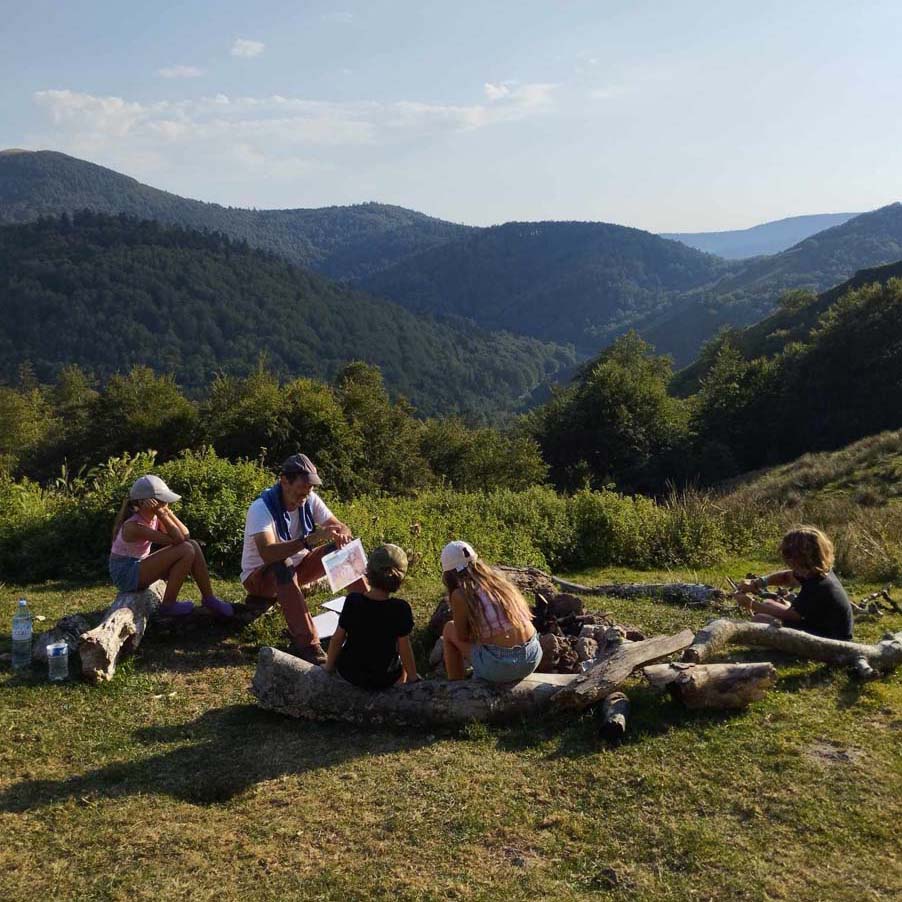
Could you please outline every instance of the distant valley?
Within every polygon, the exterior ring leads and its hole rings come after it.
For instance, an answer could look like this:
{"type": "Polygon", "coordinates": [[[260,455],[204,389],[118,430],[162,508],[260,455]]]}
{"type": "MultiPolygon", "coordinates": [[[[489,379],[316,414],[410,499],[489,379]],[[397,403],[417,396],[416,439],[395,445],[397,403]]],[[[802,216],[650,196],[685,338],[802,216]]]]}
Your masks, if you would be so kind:
{"type": "Polygon", "coordinates": [[[696,249],[728,259],[746,259],[752,257],[779,253],[817,233],[842,224],[860,213],[835,213],[797,216],[760,224],[746,229],[690,233],[661,233],[660,237],[678,241],[696,249]]]}

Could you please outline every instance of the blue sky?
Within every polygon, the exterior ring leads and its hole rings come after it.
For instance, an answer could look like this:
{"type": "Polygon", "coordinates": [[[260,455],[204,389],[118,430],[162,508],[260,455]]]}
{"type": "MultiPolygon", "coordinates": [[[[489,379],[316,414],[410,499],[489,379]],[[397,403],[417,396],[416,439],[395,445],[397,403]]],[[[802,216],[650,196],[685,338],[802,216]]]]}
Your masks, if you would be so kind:
{"type": "Polygon", "coordinates": [[[652,2],[648,0],[517,0],[387,2],[156,2],[152,4],[0,0],[0,146],[59,150],[108,166],[178,194],[239,206],[306,207],[374,200],[411,207],[440,217],[475,224],[538,219],[593,219],[664,231],[734,228],[801,213],[865,210],[901,199],[902,3],[790,0],[652,2]]]}

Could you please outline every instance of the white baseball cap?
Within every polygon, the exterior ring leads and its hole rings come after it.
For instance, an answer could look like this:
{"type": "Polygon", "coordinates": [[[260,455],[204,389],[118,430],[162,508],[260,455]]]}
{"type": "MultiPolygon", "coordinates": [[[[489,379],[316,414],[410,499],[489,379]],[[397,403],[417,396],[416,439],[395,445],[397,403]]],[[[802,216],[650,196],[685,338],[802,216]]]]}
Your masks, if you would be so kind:
{"type": "Polygon", "coordinates": [[[129,491],[129,499],[134,500],[140,500],[155,499],[164,503],[171,503],[180,500],[181,496],[171,491],[162,479],[153,475],[145,475],[136,480],[129,491]]]}
{"type": "Polygon", "coordinates": [[[463,571],[472,562],[478,560],[478,555],[471,545],[464,541],[456,540],[447,544],[441,552],[441,565],[443,572],[450,571],[463,571]]]}

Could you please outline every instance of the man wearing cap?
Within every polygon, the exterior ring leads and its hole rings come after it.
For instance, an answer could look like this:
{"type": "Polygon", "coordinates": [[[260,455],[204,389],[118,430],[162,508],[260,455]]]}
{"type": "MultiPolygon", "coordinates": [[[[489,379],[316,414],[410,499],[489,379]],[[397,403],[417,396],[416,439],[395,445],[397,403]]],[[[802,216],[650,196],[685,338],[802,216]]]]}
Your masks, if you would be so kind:
{"type": "Polygon", "coordinates": [[[246,516],[242,561],[241,581],[250,595],[277,600],[284,614],[296,653],[303,659],[316,664],[324,664],[326,659],[301,587],[324,576],[322,557],[337,546],[341,547],[352,539],[351,531],[335,517],[313,488],[322,482],[315,466],[305,454],[294,454],[282,464],[278,483],[263,492],[251,505],[246,516]],[[325,539],[327,544],[313,547],[325,539]]]}

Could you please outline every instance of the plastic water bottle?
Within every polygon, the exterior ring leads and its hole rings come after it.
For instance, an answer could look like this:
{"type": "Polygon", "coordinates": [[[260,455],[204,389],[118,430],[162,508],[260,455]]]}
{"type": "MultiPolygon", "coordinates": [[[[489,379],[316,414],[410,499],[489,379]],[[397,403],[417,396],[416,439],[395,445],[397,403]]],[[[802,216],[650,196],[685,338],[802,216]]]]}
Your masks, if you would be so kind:
{"type": "Polygon", "coordinates": [[[62,641],[47,645],[48,676],[50,681],[65,681],[68,677],[68,646],[66,642],[62,641]]]}
{"type": "Polygon", "coordinates": [[[12,622],[12,666],[14,670],[22,670],[30,667],[32,659],[32,644],[33,628],[32,617],[27,604],[27,600],[23,598],[18,601],[18,606],[12,622]]]}

